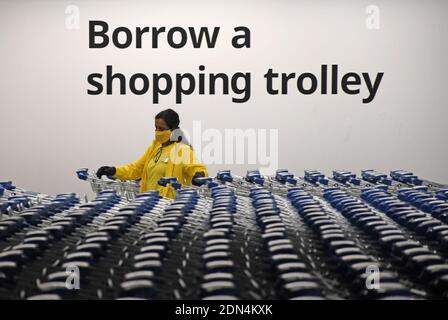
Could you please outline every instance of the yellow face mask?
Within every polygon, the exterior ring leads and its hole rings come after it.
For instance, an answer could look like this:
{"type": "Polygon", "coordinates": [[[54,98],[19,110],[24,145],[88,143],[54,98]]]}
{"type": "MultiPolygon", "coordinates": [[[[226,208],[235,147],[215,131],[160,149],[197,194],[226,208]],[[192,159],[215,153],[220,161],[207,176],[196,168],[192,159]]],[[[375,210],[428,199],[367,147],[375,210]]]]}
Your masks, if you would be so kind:
{"type": "Polygon", "coordinates": [[[164,143],[168,141],[170,139],[172,132],[171,130],[166,130],[162,131],[155,131],[155,140],[159,142],[160,143],[164,143]]]}

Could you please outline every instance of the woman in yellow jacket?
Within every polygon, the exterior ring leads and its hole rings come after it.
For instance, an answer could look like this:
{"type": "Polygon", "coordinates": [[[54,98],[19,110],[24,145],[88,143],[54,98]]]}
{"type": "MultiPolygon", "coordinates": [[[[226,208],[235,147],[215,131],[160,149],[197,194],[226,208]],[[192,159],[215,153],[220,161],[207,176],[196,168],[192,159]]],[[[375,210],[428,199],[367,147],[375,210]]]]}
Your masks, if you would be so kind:
{"type": "Polygon", "coordinates": [[[140,192],[151,190],[158,190],[161,196],[171,198],[175,198],[175,190],[170,185],[164,186],[157,184],[161,177],[176,177],[179,183],[189,186],[201,184],[197,178],[208,176],[207,169],[203,164],[199,163],[192,149],[179,129],[179,116],[173,109],[167,109],[157,114],[155,118],[155,139],[145,152],[138,160],[123,166],[104,166],[99,168],[96,174],[99,178],[103,175],[124,180],[136,180],[141,179],[140,184],[140,192]]]}

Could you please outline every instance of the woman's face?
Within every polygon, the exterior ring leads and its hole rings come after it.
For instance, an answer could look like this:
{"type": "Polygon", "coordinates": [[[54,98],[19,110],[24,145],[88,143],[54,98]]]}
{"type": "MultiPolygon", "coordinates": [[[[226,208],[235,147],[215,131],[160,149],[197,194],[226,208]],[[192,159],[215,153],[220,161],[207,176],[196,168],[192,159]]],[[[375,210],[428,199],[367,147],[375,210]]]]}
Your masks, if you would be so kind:
{"type": "Polygon", "coordinates": [[[169,130],[169,128],[165,121],[161,118],[157,118],[156,120],[155,118],[155,127],[156,131],[162,131],[169,130]]]}

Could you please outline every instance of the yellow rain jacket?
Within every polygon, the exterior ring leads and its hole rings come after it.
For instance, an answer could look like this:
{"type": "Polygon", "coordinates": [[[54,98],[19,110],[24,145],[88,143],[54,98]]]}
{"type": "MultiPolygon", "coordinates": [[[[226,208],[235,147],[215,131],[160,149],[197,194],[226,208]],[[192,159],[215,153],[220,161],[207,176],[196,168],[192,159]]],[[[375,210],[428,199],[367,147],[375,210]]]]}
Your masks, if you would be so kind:
{"type": "Polygon", "coordinates": [[[191,146],[176,142],[168,146],[163,147],[161,156],[155,164],[154,159],[160,151],[161,144],[154,140],[144,153],[138,160],[123,166],[115,166],[116,170],[114,177],[123,180],[134,180],[141,179],[140,184],[140,192],[151,190],[156,186],[161,196],[171,198],[175,198],[175,189],[169,185],[164,187],[157,184],[158,180],[162,177],[176,177],[179,183],[185,186],[191,186],[193,176],[198,172],[204,172],[205,176],[209,176],[207,170],[203,164],[199,163],[191,146]],[[160,166],[165,166],[164,174],[161,176],[160,166]],[[157,170],[153,169],[157,166],[157,170]]]}

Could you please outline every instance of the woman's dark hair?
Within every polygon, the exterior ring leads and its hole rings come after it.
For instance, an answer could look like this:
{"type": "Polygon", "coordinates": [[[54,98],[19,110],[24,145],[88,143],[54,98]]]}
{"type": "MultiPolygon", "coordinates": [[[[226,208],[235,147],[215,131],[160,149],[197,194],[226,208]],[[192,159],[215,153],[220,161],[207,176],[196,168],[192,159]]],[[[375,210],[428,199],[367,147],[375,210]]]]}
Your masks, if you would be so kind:
{"type": "Polygon", "coordinates": [[[164,120],[168,126],[170,130],[173,130],[178,128],[180,122],[178,113],[171,109],[167,109],[158,113],[155,117],[155,119],[160,119],[160,118],[164,120]]]}

